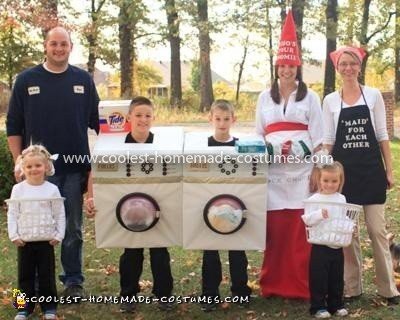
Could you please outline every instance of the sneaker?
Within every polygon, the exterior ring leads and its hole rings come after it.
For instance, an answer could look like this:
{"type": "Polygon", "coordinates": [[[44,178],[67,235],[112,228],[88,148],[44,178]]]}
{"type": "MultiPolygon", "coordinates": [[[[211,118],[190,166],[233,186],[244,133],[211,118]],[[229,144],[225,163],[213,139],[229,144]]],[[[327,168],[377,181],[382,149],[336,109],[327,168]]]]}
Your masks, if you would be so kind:
{"type": "Polygon", "coordinates": [[[319,310],[315,313],[314,317],[317,318],[330,318],[331,316],[331,315],[328,311],[323,309],[324,310],[319,310]]]}
{"type": "Polygon", "coordinates": [[[44,314],[44,319],[47,320],[56,320],[57,318],[56,314],[51,312],[48,312],[44,314]]]}
{"type": "Polygon", "coordinates": [[[163,302],[159,301],[158,304],[158,308],[162,311],[170,311],[174,308],[174,304],[171,302],[163,302]]]}
{"type": "Polygon", "coordinates": [[[400,302],[400,296],[392,296],[394,297],[387,298],[387,301],[388,305],[398,305],[400,302]]]}
{"type": "Polygon", "coordinates": [[[28,319],[27,313],[25,312],[18,312],[16,316],[15,315],[14,320],[24,320],[28,319]]]}
{"type": "Polygon", "coordinates": [[[136,304],[132,302],[133,303],[127,301],[120,303],[120,309],[119,309],[121,313],[134,313],[134,312],[136,309],[136,304]]]}
{"type": "Polygon", "coordinates": [[[201,306],[201,310],[205,312],[211,312],[216,310],[217,308],[217,304],[213,302],[211,303],[202,303],[201,306]]]}
{"type": "Polygon", "coordinates": [[[83,298],[84,297],[84,293],[83,288],[81,285],[72,285],[66,288],[65,289],[62,295],[65,297],[79,298],[83,298]]]}
{"type": "Polygon", "coordinates": [[[333,314],[336,316],[340,317],[344,317],[348,315],[349,314],[347,309],[343,308],[339,309],[333,314]]]}

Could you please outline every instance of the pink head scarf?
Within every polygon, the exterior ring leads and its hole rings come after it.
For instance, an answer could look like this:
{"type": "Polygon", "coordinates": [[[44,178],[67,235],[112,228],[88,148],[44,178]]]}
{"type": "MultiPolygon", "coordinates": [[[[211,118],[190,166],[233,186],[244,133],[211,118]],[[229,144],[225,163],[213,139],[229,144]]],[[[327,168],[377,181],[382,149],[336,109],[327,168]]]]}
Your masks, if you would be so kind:
{"type": "Polygon", "coordinates": [[[348,46],[344,46],[337,49],[337,50],[330,53],[330,57],[336,69],[338,68],[338,62],[343,53],[348,52],[349,52],[355,55],[359,60],[360,64],[362,63],[364,56],[365,58],[366,53],[364,49],[358,47],[348,46]]]}

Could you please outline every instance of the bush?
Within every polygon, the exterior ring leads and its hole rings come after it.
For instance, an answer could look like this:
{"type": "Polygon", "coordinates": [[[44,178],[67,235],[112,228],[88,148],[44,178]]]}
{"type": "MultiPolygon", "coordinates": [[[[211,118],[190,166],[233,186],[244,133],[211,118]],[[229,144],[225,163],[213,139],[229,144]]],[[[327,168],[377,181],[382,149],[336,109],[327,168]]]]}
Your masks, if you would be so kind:
{"type": "Polygon", "coordinates": [[[8,147],[6,134],[4,131],[0,131],[0,203],[2,203],[5,199],[9,198],[14,181],[14,177],[13,170],[14,166],[11,154],[8,147]]]}

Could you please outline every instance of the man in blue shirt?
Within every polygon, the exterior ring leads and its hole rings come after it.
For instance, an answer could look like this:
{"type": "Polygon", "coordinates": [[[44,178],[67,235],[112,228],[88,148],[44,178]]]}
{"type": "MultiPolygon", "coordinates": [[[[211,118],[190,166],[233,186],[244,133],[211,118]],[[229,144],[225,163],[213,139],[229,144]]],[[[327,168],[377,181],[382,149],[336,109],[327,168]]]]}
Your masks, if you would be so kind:
{"type": "MultiPolygon", "coordinates": [[[[61,260],[64,272],[60,277],[65,286],[64,296],[82,296],[84,276],[82,270],[82,211],[83,195],[85,191],[90,170],[89,149],[87,130],[91,128],[99,132],[98,113],[98,106],[99,98],[92,78],[87,72],[68,64],[69,58],[73,45],[69,34],[63,27],[55,27],[48,32],[44,44],[45,62],[27,70],[18,75],[13,90],[8,111],[6,124],[9,148],[15,160],[26,146],[33,143],[44,145],[51,154],[60,154],[55,163],[55,175],[48,180],[57,185],[65,198],[66,218],[66,232],[61,249],[61,260]],[[67,156],[87,157],[82,162],[68,161],[67,156]]],[[[17,173],[15,178],[20,179],[17,173]]]]}

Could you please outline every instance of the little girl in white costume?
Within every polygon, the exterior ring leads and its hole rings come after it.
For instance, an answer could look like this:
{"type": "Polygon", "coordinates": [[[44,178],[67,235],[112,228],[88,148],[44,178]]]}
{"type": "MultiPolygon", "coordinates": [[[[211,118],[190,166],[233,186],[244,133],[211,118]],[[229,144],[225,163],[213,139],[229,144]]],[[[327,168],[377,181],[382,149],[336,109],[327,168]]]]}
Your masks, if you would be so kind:
{"type": "Polygon", "coordinates": [[[342,165],[338,162],[334,162],[331,164],[322,165],[319,169],[318,184],[318,192],[306,200],[308,201],[319,202],[310,206],[306,206],[305,213],[302,218],[306,225],[309,226],[309,240],[312,244],[309,271],[310,303],[311,301],[310,313],[317,318],[329,318],[332,314],[343,317],[347,315],[348,311],[344,308],[343,297],[344,280],[343,282],[344,264],[343,247],[334,245],[323,245],[329,242],[333,236],[338,244],[343,242],[341,238],[347,235],[328,231],[334,229],[350,233],[350,239],[354,227],[354,223],[350,218],[339,220],[334,218],[339,212],[334,211],[340,211],[339,205],[335,207],[334,203],[346,203],[346,198],[340,193],[344,183],[344,173],[342,165]],[[333,206],[328,204],[333,202],[333,206]]]}
{"type": "MultiPolygon", "coordinates": [[[[54,169],[50,155],[44,147],[39,145],[32,145],[23,151],[16,162],[16,167],[21,170],[25,180],[13,186],[10,199],[6,201],[8,205],[8,232],[10,240],[18,247],[18,288],[27,299],[35,296],[35,277],[37,272],[39,283],[39,296],[50,297],[48,301],[40,304],[44,315],[44,319],[56,319],[56,310],[57,304],[55,299],[57,295],[55,277],[55,269],[54,246],[63,240],[65,232],[65,211],[63,201],[57,186],[45,180],[46,176],[54,174],[54,169]]],[[[27,302],[24,306],[18,305],[18,312],[14,320],[24,320],[34,311],[35,303],[27,302]]]]}

